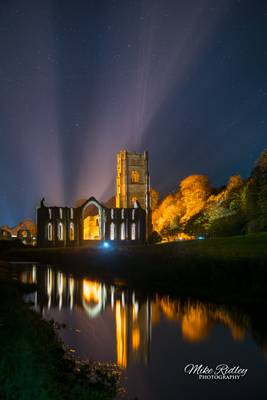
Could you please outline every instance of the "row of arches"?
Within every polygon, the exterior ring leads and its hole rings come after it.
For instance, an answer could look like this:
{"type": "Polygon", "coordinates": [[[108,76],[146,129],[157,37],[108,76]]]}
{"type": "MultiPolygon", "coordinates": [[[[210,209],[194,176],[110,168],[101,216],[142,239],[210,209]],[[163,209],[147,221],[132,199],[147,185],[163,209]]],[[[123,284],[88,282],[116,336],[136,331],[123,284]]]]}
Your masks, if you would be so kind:
{"type": "MultiPolygon", "coordinates": [[[[56,234],[57,236],[57,240],[62,241],[64,240],[64,227],[62,222],[59,222],[57,226],[57,230],[56,234]]],[[[52,222],[49,222],[47,225],[47,237],[48,241],[53,241],[54,239],[54,231],[52,222]]],[[[69,239],[70,241],[74,241],[75,239],[75,227],[73,222],[70,222],[69,227],[69,239]]]]}
{"type": "MultiPolygon", "coordinates": [[[[47,223],[47,238],[50,242],[56,239],[60,241],[62,241],[65,239],[64,234],[64,227],[62,222],[59,222],[57,226],[56,234],[56,238],[54,238],[54,231],[52,222],[47,223]]],[[[111,222],[110,226],[109,239],[112,240],[126,240],[126,226],[124,221],[120,225],[119,233],[119,237],[116,237],[116,227],[114,222],[111,222]]],[[[71,241],[75,241],[75,227],[73,222],[70,222],[69,227],[69,232],[68,230],[69,238],[67,238],[71,241]]],[[[134,221],[132,224],[131,222],[130,239],[132,240],[136,240],[136,224],[134,221]]]]}
{"type": "MultiPolygon", "coordinates": [[[[116,238],[116,227],[114,222],[111,222],[110,227],[110,240],[116,240],[114,239],[122,240],[126,240],[126,227],[125,222],[122,222],[120,225],[119,236],[120,237],[116,238]]],[[[136,240],[136,223],[134,222],[132,223],[131,224],[130,236],[130,240],[136,240]]]]}

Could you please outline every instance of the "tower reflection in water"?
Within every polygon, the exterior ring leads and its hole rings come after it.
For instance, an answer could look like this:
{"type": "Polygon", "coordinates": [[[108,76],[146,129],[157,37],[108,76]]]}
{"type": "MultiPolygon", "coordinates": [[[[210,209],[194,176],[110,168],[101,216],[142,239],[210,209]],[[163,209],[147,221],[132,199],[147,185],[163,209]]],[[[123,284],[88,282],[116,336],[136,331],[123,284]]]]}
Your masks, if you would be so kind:
{"type": "Polygon", "coordinates": [[[31,295],[36,309],[38,309],[44,314],[52,308],[60,311],[66,308],[75,312],[76,308],[83,309],[88,318],[93,319],[103,316],[107,309],[111,309],[114,318],[115,340],[117,364],[124,368],[131,363],[148,363],[152,329],[156,329],[161,320],[170,321],[177,324],[177,330],[180,329],[184,342],[198,342],[206,340],[216,324],[224,325],[230,332],[233,340],[242,341],[245,337],[246,331],[251,329],[248,317],[227,310],[220,306],[194,301],[187,301],[173,300],[166,296],[155,296],[150,299],[141,296],[137,297],[135,293],[128,290],[106,285],[98,281],[87,279],[77,279],[55,270],[51,267],[45,269],[33,267],[29,270],[20,273],[18,277],[22,282],[37,283],[39,289],[31,295]]]}

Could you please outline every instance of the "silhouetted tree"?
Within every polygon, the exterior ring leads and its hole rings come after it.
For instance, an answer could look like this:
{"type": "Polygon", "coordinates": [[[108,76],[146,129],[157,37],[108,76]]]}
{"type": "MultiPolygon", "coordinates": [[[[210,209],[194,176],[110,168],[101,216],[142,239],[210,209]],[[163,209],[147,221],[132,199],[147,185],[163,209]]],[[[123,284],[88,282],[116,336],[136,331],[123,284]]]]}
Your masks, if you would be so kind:
{"type": "Polygon", "coordinates": [[[248,231],[259,231],[267,229],[267,148],[261,155],[252,171],[248,186],[248,231]]]}

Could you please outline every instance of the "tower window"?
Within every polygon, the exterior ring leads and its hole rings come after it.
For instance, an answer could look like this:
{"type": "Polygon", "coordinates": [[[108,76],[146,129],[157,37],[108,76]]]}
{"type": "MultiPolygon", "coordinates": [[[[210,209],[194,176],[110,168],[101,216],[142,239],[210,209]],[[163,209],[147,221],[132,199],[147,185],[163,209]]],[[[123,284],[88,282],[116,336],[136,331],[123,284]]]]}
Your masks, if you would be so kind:
{"type": "Polygon", "coordinates": [[[111,219],[114,219],[114,209],[112,207],[111,212],[111,219]]]}
{"type": "Polygon", "coordinates": [[[61,207],[59,210],[59,218],[62,219],[63,215],[63,211],[61,207]]]}
{"type": "Polygon", "coordinates": [[[62,241],[63,239],[63,224],[60,222],[58,225],[58,240],[62,241]]]}
{"type": "Polygon", "coordinates": [[[139,183],[140,181],[140,175],[138,171],[137,170],[133,170],[131,173],[131,183],[139,183]]]}
{"type": "Polygon", "coordinates": [[[70,208],[70,218],[73,219],[74,217],[74,212],[73,208],[70,208]]]}
{"type": "Polygon", "coordinates": [[[135,196],[134,195],[131,199],[132,206],[135,208],[137,208],[137,197],[135,196]]]}
{"type": "Polygon", "coordinates": [[[52,211],[50,207],[48,210],[49,215],[49,219],[52,219],[52,211]]]}
{"type": "Polygon", "coordinates": [[[135,218],[135,209],[132,209],[132,220],[136,219],[135,218]]]}
{"type": "Polygon", "coordinates": [[[53,239],[53,228],[52,223],[48,223],[47,228],[47,233],[48,241],[52,241],[53,239]]]}
{"type": "Polygon", "coordinates": [[[121,219],[124,219],[124,207],[121,211],[121,219]]]}

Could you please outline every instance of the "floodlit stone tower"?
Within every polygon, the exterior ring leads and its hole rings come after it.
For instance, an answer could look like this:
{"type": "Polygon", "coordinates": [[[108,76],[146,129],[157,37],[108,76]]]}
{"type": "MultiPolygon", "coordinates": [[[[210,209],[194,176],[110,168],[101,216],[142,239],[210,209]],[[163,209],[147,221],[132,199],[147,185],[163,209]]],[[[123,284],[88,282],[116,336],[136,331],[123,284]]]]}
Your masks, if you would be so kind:
{"type": "Polygon", "coordinates": [[[135,207],[137,201],[147,214],[147,236],[149,235],[151,227],[150,187],[150,182],[148,164],[148,152],[141,153],[133,152],[129,152],[124,150],[117,153],[117,167],[116,190],[116,208],[130,208],[135,207]]]}

